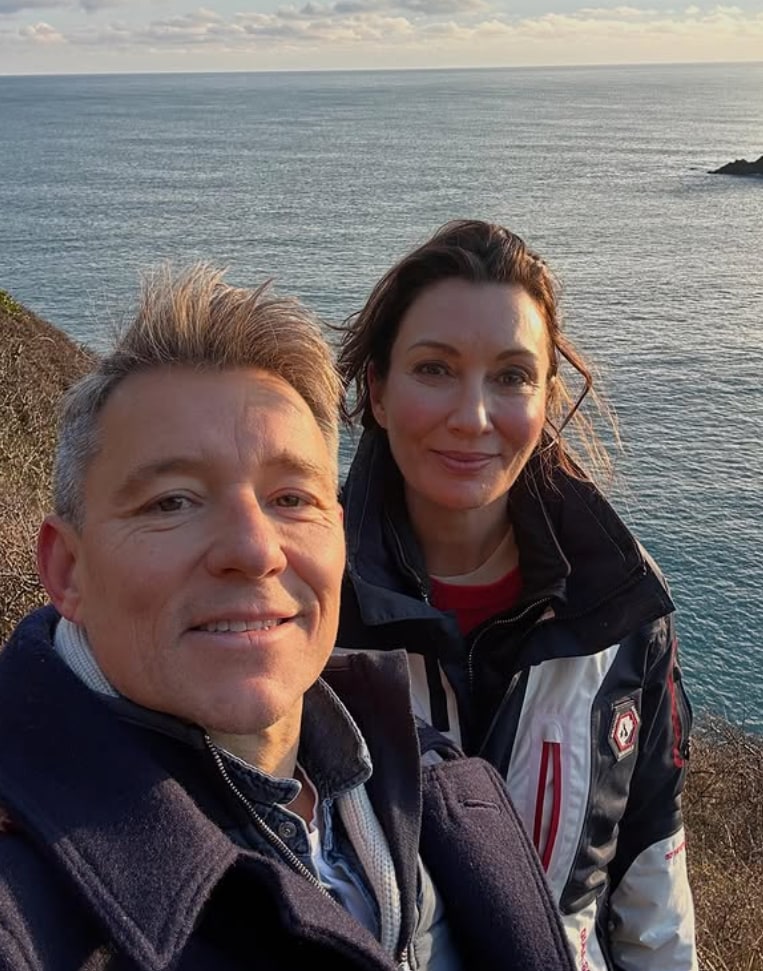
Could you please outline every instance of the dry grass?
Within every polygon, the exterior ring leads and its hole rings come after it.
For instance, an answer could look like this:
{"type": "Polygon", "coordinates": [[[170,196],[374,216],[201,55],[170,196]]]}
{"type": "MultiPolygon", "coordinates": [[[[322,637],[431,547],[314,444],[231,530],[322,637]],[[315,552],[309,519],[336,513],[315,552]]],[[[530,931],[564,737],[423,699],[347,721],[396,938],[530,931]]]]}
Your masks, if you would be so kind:
{"type": "Polygon", "coordinates": [[[0,643],[4,642],[19,617],[44,600],[36,575],[33,552],[37,525],[43,512],[49,507],[49,484],[55,432],[56,404],[64,388],[85,370],[90,355],[53,327],[29,312],[0,289],[0,643]]]}
{"type": "MultiPolygon", "coordinates": [[[[690,872],[696,904],[701,971],[763,971],[763,737],[749,735],[720,719],[706,716],[697,721],[684,804],[687,822],[690,872]]],[[[0,291],[0,645],[5,641],[13,626],[29,609],[45,600],[35,574],[33,550],[37,523],[49,503],[48,487],[54,438],[56,403],[63,389],[87,367],[88,353],[0,291]]]]}
{"type": "Polygon", "coordinates": [[[692,754],[684,802],[687,825],[690,874],[697,913],[701,971],[763,971],[763,737],[751,735],[717,717],[706,715],[698,720],[693,736],[692,754]]]}

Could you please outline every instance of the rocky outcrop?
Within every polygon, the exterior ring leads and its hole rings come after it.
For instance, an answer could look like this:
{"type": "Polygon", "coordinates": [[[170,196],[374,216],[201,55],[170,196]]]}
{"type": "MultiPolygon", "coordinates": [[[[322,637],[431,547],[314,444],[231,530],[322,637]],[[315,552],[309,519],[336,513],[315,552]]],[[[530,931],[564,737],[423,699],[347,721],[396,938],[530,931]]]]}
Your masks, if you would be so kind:
{"type": "Polygon", "coordinates": [[[763,176],[763,154],[756,161],[749,161],[745,159],[739,159],[728,163],[715,170],[710,170],[710,174],[722,174],[744,176],[763,176]]]}

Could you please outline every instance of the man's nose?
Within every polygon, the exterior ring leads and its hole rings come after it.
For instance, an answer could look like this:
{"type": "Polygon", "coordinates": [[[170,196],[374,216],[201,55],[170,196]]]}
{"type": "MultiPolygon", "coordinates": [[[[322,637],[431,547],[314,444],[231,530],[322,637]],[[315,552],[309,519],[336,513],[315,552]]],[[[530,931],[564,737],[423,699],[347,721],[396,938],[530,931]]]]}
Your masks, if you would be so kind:
{"type": "Polygon", "coordinates": [[[476,379],[465,380],[459,384],[453,406],[448,419],[448,427],[453,431],[474,435],[483,433],[492,427],[489,398],[482,380],[476,379]]]}
{"type": "Polygon", "coordinates": [[[284,570],[287,564],[287,559],[282,546],[280,534],[276,524],[253,494],[242,494],[227,500],[214,518],[213,533],[209,544],[207,560],[209,570],[214,574],[237,572],[255,578],[276,575],[284,570]]]}

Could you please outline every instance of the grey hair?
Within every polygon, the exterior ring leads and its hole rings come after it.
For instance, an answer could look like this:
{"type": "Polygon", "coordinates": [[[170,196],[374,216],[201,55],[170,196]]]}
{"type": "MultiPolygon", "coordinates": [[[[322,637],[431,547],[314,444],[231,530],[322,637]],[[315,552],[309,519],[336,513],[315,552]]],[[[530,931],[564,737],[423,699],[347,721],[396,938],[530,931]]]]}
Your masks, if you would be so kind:
{"type": "Polygon", "coordinates": [[[116,387],[129,375],[155,368],[178,366],[220,371],[250,366],[272,373],[293,387],[307,403],[327,443],[338,476],[339,409],[342,391],[331,348],[316,317],[296,298],[275,296],[270,290],[271,280],[251,289],[234,287],[223,282],[225,271],[203,263],[198,263],[177,272],[167,263],[143,275],[137,315],[117,338],[112,349],[101,356],[93,371],[71,387],[63,397],[59,414],[58,441],[53,473],[53,499],[55,512],[80,531],[84,524],[84,484],[86,473],[100,446],[99,415],[116,387]]]}

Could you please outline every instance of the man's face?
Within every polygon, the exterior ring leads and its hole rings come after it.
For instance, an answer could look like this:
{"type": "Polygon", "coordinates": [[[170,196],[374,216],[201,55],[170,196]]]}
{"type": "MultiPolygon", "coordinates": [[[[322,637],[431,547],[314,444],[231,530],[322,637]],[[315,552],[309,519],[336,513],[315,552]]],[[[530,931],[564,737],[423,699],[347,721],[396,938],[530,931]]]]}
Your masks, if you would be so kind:
{"type": "Polygon", "coordinates": [[[144,706],[189,720],[217,734],[255,735],[281,723],[299,722],[303,692],[317,679],[335,643],[344,552],[341,512],[336,496],[335,463],[309,407],[293,388],[274,375],[253,368],[201,373],[182,368],[159,368],[125,378],[105,405],[100,420],[101,448],[85,475],[85,523],[79,535],[64,523],[56,527],[71,556],[66,592],[56,603],[66,617],[85,627],[94,655],[108,680],[122,694],[144,706]]]}

